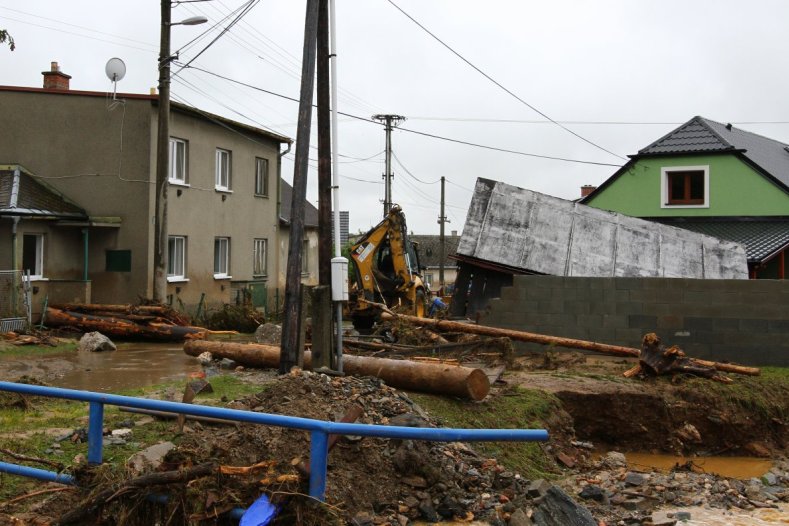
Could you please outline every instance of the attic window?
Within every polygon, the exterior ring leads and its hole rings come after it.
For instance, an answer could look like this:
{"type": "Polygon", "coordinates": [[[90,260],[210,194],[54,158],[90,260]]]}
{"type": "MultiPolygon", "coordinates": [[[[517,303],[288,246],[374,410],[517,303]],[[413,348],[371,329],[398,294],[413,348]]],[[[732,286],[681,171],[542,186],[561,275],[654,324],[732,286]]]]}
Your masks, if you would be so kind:
{"type": "Polygon", "coordinates": [[[674,167],[662,169],[661,194],[661,208],[709,208],[709,166],[695,166],[693,167],[674,167]]]}

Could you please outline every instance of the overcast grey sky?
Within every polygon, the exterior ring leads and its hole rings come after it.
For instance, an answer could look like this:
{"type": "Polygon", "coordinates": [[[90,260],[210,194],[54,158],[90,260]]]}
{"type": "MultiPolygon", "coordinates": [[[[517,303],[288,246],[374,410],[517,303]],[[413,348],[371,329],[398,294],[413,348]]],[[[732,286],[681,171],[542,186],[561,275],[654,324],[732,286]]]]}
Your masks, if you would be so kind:
{"type": "MultiPolygon", "coordinates": [[[[406,115],[405,129],[520,152],[615,165],[696,114],[789,142],[789,124],[762,124],[766,121],[789,121],[786,22],[789,18],[789,1],[709,1],[665,0],[532,1],[392,0],[461,55],[534,108],[617,156],[595,147],[551,123],[502,90],[432,38],[386,0],[337,0],[339,111],[367,118],[378,112],[406,115]]],[[[158,83],[159,1],[0,0],[0,28],[7,28],[16,41],[17,51],[0,50],[0,84],[41,87],[41,73],[54,60],[71,76],[71,89],[111,91],[103,66],[110,57],[122,57],[128,69],[117,90],[145,94],[158,83]]],[[[484,177],[568,199],[577,198],[581,184],[601,184],[617,167],[558,161],[481,149],[398,130],[392,135],[395,154],[393,197],[405,209],[411,231],[422,234],[438,233],[439,177],[447,177],[448,230],[461,230],[476,177],[484,177]]],[[[239,23],[192,63],[199,68],[276,93],[298,98],[305,2],[260,0],[239,23]]],[[[341,208],[350,210],[352,231],[365,230],[382,217],[384,128],[350,118],[340,118],[341,208]]],[[[173,99],[296,138],[297,104],[188,68],[173,78],[173,99]]],[[[239,0],[214,0],[175,6],[173,21],[200,14],[216,22],[248,2],[239,0]]],[[[173,27],[173,50],[180,48],[211,26],[173,27]]],[[[183,63],[191,59],[219,31],[215,30],[180,54],[183,63]]],[[[316,202],[316,169],[310,170],[309,200],[316,202]]],[[[292,153],[282,167],[285,179],[293,179],[292,153]]]]}

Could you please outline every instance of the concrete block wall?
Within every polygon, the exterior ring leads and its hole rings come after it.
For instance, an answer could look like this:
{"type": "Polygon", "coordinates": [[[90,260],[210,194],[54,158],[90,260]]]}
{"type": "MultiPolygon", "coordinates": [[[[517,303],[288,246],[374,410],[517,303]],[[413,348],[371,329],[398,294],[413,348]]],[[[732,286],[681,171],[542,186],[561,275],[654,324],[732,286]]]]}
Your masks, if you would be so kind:
{"type": "MultiPolygon", "coordinates": [[[[789,366],[789,280],[713,280],[658,278],[598,278],[523,275],[514,277],[513,285],[502,289],[500,298],[491,300],[481,318],[481,322],[493,326],[639,348],[643,334],[655,331],[667,345],[679,345],[689,356],[720,361],[732,361],[752,365],[789,366]]],[[[519,343],[518,348],[528,350],[544,350],[543,346],[519,343]]]]}

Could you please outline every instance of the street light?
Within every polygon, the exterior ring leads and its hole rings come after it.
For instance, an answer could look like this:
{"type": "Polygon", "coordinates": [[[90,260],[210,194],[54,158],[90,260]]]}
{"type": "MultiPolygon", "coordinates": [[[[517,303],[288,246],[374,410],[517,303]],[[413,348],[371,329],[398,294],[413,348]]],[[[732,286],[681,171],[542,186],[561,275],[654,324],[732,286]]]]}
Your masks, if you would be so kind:
{"type": "Polygon", "coordinates": [[[166,297],[167,281],[167,197],[169,170],[169,130],[170,108],[170,63],[173,58],[170,53],[170,28],[175,25],[195,25],[207,22],[207,18],[203,16],[194,16],[175,23],[171,23],[171,0],[161,0],[161,28],[159,65],[159,96],[158,119],[155,208],[154,225],[154,253],[153,298],[156,302],[164,303],[166,297]]]}

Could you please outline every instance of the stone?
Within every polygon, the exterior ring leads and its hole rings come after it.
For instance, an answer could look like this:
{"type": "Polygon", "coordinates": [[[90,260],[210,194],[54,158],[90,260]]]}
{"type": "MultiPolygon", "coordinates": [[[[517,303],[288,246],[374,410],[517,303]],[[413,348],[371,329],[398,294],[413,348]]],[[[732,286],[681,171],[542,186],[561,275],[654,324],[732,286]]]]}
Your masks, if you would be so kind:
{"type": "Polygon", "coordinates": [[[213,357],[212,353],[206,351],[197,356],[197,358],[198,362],[202,365],[207,365],[211,363],[213,359],[213,357]]]}
{"type": "Polygon", "coordinates": [[[628,472],[625,477],[624,483],[629,486],[641,486],[646,482],[647,478],[646,476],[640,473],[632,472],[628,472]]]}
{"type": "Polygon", "coordinates": [[[520,508],[513,512],[510,518],[509,526],[532,526],[533,523],[526,513],[520,508]]]}
{"type": "Polygon", "coordinates": [[[133,431],[129,428],[120,428],[118,429],[112,430],[111,433],[112,437],[116,437],[118,438],[125,439],[131,437],[133,431]]]}
{"type": "Polygon", "coordinates": [[[145,471],[153,471],[159,467],[167,453],[176,446],[171,442],[163,442],[151,446],[146,449],[131,456],[127,462],[127,464],[131,471],[137,474],[143,473],[145,471]]]}
{"type": "Polygon", "coordinates": [[[549,490],[552,485],[543,479],[538,479],[531,482],[527,490],[528,496],[532,498],[536,498],[544,496],[549,490]]]}
{"type": "Polygon", "coordinates": [[[367,512],[360,512],[351,520],[350,524],[353,526],[372,526],[373,524],[372,516],[367,512]]]}
{"type": "Polygon", "coordinates": [[[259,326],[256,330],[254,336],[256,343],[279,345],[281,342],[281,338],[282,330],[281,325],[270,323],[266,323],[259,326]]]}
{"type": "Polygon", "coordinates": [[[437,522],[441,520],[441,518],[433,506],[431,499],[428,498],[421,501],[419,504],[418,508],[421,514],[427,521],[432,522],[437,522]]]}
{"type": "Polygon", "coordinates": [[[611,468],[617,468],[626,466],[626,459],[625,455],[619,452],[612,451],[607,453],[603,458],[602,461],[605,465],[611,468]]]}
{"type": "Polygon", "coordinates": [[[449,495],[446,495],[436,509],[436,510],[443,518],[450,519],[454,517],[462,517],[465,513],[463,506],[455,499],[449,495]]]}
{"type": "Polygon", "coordinates": [[[544,496],[532,517],[532,521],[535,526],[598,526],[598,522],[593,517],[589,510],[575,502],[570,496],[556,486],[552,486],[544,496]]]}
{"type": "Polygon", "coordinates": [[[409,522],[409,518],[401,514],[397,514],[397,521],[399,525],[400,526],[407,526],[409,522]]]}
{"type": "Polygon", "coordinates": [[[78,348],[81,351],[93,352],[114,351],[117,349],[116,345],[107,337],[99,332],[88,332],[90,333],[85,333],[79,341],[78,348]]]}
{"type": "Polygon", "coordinates": [[[235,361],[228,358],[223,358],[219,363],[220,369],[234,369],[239,365],[235,361]]]}
{"type": "Polygon", "coordinates": [[[557,460],[561,463],[566,467],[572,469],[576,465],[576,461],[571,457],[563,452],[559,452],[556,456],[557,460]]]}
{"type": "Polygon", "coordinates": [[[579,494],[579,497],[586,500],[594,500],[599,502],[603,502],[606,498],[604,490],[599,486],[590,484],[584,487],[579,494]]]}
{"type": "Polygon", "coordinates": [[[425,488],[428,486],[427,482],[423,477],[417,476],[412,476],[408,477],[404,477],[400,480],[404,483],[414,488],[425,488]]]}
{"type": "Polygon", "coordinates": [[[419,500],[412,496],[409,496],[404,499],[404,505],[405,505],[409,508],[416,508],[419,504],[419,500]]]}
{"type": "Polygon", "coordinates": [[[674,513],[670,518],[669,516],[669,512],[663,511],[657,511],[651,514],[651,520],[652,526],[675,526],[677,521],[674,517],[674,513]]]}
{"type": "Polygon", "coordinates": [[[646,509],[648,505],[647,499],[640,497],[630,497],[624,501],[621,505],[623,508],[631,511],[642,510],[646,509]]]}
{"type": "Polygon", "coordinates": [[[767,472],[762,478],[763,483],[766,485],[773,486],[778,484],[778,478],[774,473],[770,472],[767,472]]]}
{"type": "Polygon", "coordinates": [[[674,513],[674,518],[678,521],[687,521],[691,519],[691,513],[686,511],[679,511],[674,513]]]}
{"type": "Polygon", "coordinates": [[[678,429],[675,433],[678,438],[684,442],[695,443],[702,443],[702,438],[699,432],[696,427],[689,423],[686,423],[682,428],[678,429]]]}

